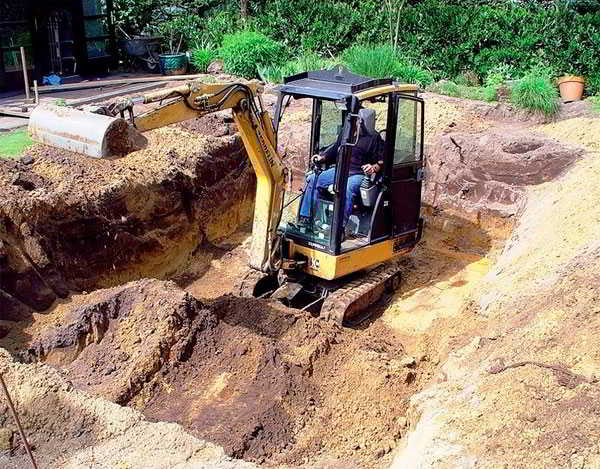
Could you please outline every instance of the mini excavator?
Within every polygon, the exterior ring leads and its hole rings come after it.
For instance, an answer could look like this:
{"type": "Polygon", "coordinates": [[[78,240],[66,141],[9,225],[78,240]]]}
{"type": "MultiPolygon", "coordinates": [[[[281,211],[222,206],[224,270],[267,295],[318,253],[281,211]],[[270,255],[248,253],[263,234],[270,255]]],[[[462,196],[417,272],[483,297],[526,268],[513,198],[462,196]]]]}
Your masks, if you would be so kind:
{"type": "MultiPolygon", "coordinates": [[[[412,250],[422,237],[421,188],[424,173],[423,150],[424,104],[415,85],[395,83],[392,79],[373,79],[351,73],[340,65],[329,70],[310,71],[286,78],[278,88],[273,120],[264,108],[262,83],[205,83],[198,81],[132,98],[124,98],[89,111],[53,106],[39,106],[31,113],[29,131],[35,141],[95,158],[116,158],[142,148],[148,143],[143,132],[230,108],[257,178],[256,197],[248,273],[240,283],[238,293],[247,296],[275,298],[290,306],[342,325],[354,325],[368,317],[368,307],[386,293],[399,288],[401,277],[398,259],[412,250]],[[308,161],[338,141],[334,183],[309,194],[305,184],[292,184],[292,170],[283,152],[278,152],[278,130],[291,101],[306,100],[312,107],[308,161]],[[352,213],[345,228],[343,214],[352,148],[363,131],[378,132],[383,144],[383,167],[375,176],[366,176],[352,203],[352,213]],[[360,110],[366,107],[378,109],[377,123],[368,130],[361,123],[360,110]],[[312,197],[310,223],[298,223],[298,207],[304,197],[312,197]],[[135,105],[159,103],[154,109],[135,116],[135,105]]],[[[305,176],[312,172],[317,174],[325,168],[314,162],[302,170],[305,176]]]]}

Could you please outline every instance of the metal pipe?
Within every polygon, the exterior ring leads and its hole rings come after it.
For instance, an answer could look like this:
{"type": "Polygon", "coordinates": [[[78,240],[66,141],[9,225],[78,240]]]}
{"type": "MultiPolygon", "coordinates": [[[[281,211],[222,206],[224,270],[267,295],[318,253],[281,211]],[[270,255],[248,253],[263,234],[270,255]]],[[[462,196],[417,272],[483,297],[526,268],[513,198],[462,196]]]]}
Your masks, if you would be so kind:
{"type": "Polygon", "coordinates": [[[2,387],[12,413],[16,423],[27,452],[31,460],[32,465],[33,469],[38,469],[36,462],[32,453],[27,439],[24,431],[22,427],[17,414],[3,377],[3,374],[0,373],[0,383],[2,387]]]}
{"type": "Polygon", "coordinates": [[[30,98],[29,82],[28,80],[27,65],[26,61],[25,50],[23,46],[21,46],[20,49],[23,72],[24,82],[25,88],[26,98],[29,102],[30,98]]]}
{"type": "Polygon", "coordinates": [[[35,104],[39,104],[39,95],[38,84],[37,80],[33,80],[34,88],[34,92],[35,104]]]}

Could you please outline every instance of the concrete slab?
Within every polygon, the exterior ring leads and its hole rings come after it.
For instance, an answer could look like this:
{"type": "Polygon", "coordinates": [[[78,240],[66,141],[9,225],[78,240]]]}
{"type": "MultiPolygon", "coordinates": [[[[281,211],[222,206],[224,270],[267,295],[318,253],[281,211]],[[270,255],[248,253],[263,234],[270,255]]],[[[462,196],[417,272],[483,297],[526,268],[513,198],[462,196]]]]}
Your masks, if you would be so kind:
{"type": "Polygon", "coordinates": [[[24,127],[28,125],[28,119],[24,118],[5,116],[0,116],[0,132],[5,132],[24,127]]]}

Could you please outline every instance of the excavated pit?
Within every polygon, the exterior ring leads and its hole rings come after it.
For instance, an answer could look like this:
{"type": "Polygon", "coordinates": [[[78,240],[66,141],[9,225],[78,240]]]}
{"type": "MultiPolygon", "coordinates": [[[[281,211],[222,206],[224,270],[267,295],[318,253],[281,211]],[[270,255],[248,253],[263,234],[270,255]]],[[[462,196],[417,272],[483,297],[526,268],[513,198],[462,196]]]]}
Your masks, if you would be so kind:
{"type": "MultiPolygon", "coordinates": [[[[442,131],[429,136],[426,147],[428,174],[424,192],[427,226],[423,242],[404,262],[402,292],[375,305],[373,318],[358,330],[341,329],[269,301],[237,298],[226,294],[244,270],[248,244],[247,231],[230,236],[251,217],[255,184],[231,120],[221,113],[150,133],[151,147],[120,161],[94,161],[40,147],[32,149],[33,164],[1,162],[0,172],[7,201],[0,209],[0,298],[5,309],[0,322],[0,345],[24,362],[43,362],[54,367],[77,389],[141,411],[149,420],[180,423],[190,434],[222,446],[228,455],[256,463],[300,465],[336,460],[334,467],[387,467],[393,449],[407,432],[409,398],[427,385],[449,346],[429,343],[423,332],[431,323],[466,307],[472,287],[486,274],[514,228],[525,203],[529,187],[557,178],[582,155],[582,150],[539,135],[502,128],[484,131],[452,116],[431,116],[442,131]],[[178,281],[147,280],[144,276],[178,281]]],[[[52,450],[33,435],[40,457],[52,450]]],[[[302,166],[300,156],[291,154],[295,166],[302,166]]]]}

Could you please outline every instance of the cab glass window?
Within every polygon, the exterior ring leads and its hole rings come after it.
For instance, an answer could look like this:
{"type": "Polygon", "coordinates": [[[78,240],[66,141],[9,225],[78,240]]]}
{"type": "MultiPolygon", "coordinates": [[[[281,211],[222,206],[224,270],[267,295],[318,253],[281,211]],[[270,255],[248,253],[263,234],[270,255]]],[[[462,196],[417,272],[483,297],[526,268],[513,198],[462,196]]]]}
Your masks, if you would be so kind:
{"type": "Polygon", "coordinates": [[[383,140],[385,140],[386,134],[385,136],[386,131],[388,111],[388,100],[387,96],[383,96],[385,97],[380,97],[376,100],[365,100],[361,102],[361,107],[368,109],[372,109],[376,111],[376,115],[375,130],[379,133],[383,140]]]}
{"type": "Polygon", "coordinates": [[[318,143],[318,151],[322,152],[335,143],[342,129],[343,121],[343,111],[337,109],[333,101],[327,101],[323,100],[321,103],[321,115],[319,136],[318,143]]]}
{"type": "Polygon", "coordinates": [[[398,102],[398,118],[396,132],[394,155],[394,164],[400,164],[416,162],[420,157],[420,135],[422,131],[420,127],[420,103],[407,99],[400,98],[398,102]]]}

